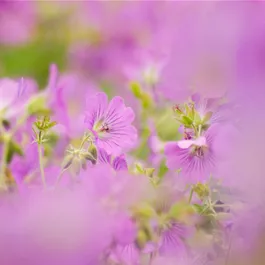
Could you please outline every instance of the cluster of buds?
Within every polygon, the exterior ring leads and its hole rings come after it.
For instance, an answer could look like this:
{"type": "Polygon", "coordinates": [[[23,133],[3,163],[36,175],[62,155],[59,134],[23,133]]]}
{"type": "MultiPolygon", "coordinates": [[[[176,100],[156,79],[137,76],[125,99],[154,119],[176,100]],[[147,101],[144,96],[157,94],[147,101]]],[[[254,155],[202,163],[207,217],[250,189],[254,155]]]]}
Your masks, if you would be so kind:
{"type": "Polygon", "coordinates": [[[77,148],[76,148],[71,145],[66,152],[67,154],[64,159],[62,167],[64,171],[70,167],[73,174],[76,175],[80,173],[81,168],[85,170],[87,167],[87,162],[90,161],[93,165],[96,164],[97,160],[97,150],[95,145],[94,145],[90,134],[85,134],[81,143],[79,147],[77,148]],[[89,142],[89,147],[84,147],[85,143],[89,142]]]}
{"type": "Polygon", "coordinates": [[[190,102],[183,105],[175,105],[173,108],[176,120],[182,125],[184,126],[184,138],[187,140],[191,139],[191,136],[193,132],[196,137],[200,136],[202,131],[206,131],[207,130],[209,126],[209,122],[211,118],[213,113],[209,111],[202,115],[196,110],[194,102],[190,102]]]}
{"type": "Polygon", "coordinates": [[[34,123],[34,127],[32,128],[35,135],[35,142],[39,143],[37,144],[42,144],[48,141],[47,137],[46,137],[49,130],[54,127],[57,123],[55,121],[51,121],[49,116],[45,116],[41,118],[40,118],[35,122],[34,123]]]}

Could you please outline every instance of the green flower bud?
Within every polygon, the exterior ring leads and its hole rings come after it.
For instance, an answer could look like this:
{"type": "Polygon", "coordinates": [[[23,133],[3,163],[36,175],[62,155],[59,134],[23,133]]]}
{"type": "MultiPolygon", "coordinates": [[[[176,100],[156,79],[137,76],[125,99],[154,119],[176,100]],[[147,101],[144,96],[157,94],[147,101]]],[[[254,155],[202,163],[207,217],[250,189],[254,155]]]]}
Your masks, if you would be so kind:
{"type": "Polygon", "coordinates": [[[198,196],[202,201],[204,198],[209,196],[210,195],[210,191],[208,185],[206,184],[199,183],[195,185],[194,185],[193,189],[194,191],[198,196]]]}

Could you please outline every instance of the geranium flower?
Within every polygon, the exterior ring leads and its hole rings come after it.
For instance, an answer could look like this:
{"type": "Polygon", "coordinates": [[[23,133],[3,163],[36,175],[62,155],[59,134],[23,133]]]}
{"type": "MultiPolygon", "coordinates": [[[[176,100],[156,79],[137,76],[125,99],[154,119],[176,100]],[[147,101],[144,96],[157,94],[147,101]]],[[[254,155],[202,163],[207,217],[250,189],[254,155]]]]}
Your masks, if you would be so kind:
{"type": "Polygon", "coordinates": [[[88,129],[94,134],[95,138],[96,145],[100,148],[104,149],[109,153],[120,153],[121,150],[126,149],[132,147],[135,143],[137,136],[136,128],[130,124],[133,122],[135,116],[133,110],[130,108],[125,106],[124,102],[122,98],[117,96],[115,97],[108,103],[107,95],[104,93],[97,93],[96,95],[87,99],[87,107],[85,123],[88,125],[88,129]]]}
{"type": "Polygon", "coordinates": [[[171,169],[181,169],[184,176],[192,182],[202,181],[208,178],[210,174],[214,172],[216,165],[216,155],[213,146],[213,142],[217,132],[217,126],[212,126],[206,131],[204,135],[196,139],[191,139],[183,140],[176,142],[170,142],[166,144],[165,148],[165,152],[167,159],[167,166],[171,169]]]}

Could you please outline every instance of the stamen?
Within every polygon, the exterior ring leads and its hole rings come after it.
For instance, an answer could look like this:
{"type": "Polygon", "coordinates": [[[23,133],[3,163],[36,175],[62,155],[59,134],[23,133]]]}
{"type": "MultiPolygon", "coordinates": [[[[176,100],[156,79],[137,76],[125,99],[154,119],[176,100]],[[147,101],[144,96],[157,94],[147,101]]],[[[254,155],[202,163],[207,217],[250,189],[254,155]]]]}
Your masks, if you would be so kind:
{"type": "Polygon", "coordinates": [[[184,131],[184,139],[187,140],[191,140],[192,139],[191,134],[186,131],[185,129],[184,131]]]}
{"type": "Polygon", "coordinates": [[[99,131],[102,132],[109,132],[110,129],[107,123],[103,123],[99,131]]]}
{"type": "Polygon", "coordinates": [[[193,153],[194,155],[201,158],[202,157],[205,155],[205,148],[201,146],[194,146],[193,153]]]}

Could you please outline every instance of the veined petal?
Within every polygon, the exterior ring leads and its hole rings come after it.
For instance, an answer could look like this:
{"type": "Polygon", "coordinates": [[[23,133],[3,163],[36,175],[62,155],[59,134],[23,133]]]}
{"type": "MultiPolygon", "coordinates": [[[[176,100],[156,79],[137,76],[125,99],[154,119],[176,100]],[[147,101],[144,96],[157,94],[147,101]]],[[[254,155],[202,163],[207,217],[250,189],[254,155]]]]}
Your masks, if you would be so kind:
{"type": "Polygon", "coordinates": [[[86,113],[86,117],[85,122],[88,123],[89,127],[89,129],[92,129],[96,122],[97,122],[104,118],[105,113],[107,108],[108,101],[107,96],[105,93],[98,93],[94,96],[90,97],[87,98],[86,105],[87,105],[86,109],[87,109],[86,113]]]}

